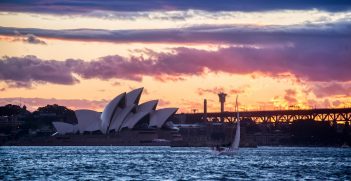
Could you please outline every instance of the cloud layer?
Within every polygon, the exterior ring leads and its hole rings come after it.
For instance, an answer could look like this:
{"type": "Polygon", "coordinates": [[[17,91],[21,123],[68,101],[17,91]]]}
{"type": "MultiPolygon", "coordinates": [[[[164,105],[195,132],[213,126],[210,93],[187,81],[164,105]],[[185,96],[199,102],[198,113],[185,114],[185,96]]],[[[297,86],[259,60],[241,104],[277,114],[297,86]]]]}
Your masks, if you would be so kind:
{"type": "Polygon", "coordinates": [[[24,35],[17,31],[14,31],[15,36],[14,41],[20,41],[31,44],[39,44],[46,45],[46,42],[42,40],[41,40],[36,36],[32,34],[26,34],[24,35]]]}
{"type": "Polygon", "coordinates": [[[332,96],[341,96],[343,97],[347,96],[351,96],[351,83],[341,83],[332,82],[328,83],[320,84],[313,85],[311,89],[318,99],[319,98],[324,98],[332,96]]]}
{"type": "Polygon", "coordinates": [[[11,87],[30,87],[33,82],[41,83],[45,83],[66,84],[74,84],[80,81],[72,76],[72,72],[71,67],[66,63],[70,61],[62,62],[54,60],[43,60],[39,59],[34,56],[27,56],[25,57],[4,57],[0,61],[0,79],[5,81],[11,87]]]}
{"type": "Polygon", "coordinates": [[[246,25],[226,26],[218,26],[214,25],[202,26],[195,26],[183,28],[167,29],[135,30],[113,30],[91,29],[78,29],[58,30],[27,28],[22,28],[0,27],[0,35],[14,36],[20,34],[18,33],[48,38],[52,38],[68,40],[89,41],[95,41],[121,43],[145,42],[150,43],[216,43],[239,44],[261,45],[264,44],[283,44],[305,41],[321,41],[325,43],[329,42],[330,40],[335,41],[342,39],[350,40],[351,34],[351,26],[350,22],[340,22],[338,23],[314,24],[308,24],[289,26],[250,26],[246,25]]]}
{"type": "Polygon", "coordinates": [[[85,79],[96,78],[104,80],[113,79],[127,79],[137,81],[141,81],[144,76],[150,76],[160,80],[167,81],[167,77],[172,80],[182,78],[193,75],[202,75],[206,74],[206,70],[213,72],[222,72],[232,74],[246,74],[257,73],[272,76],[276,76],[281,74],[290,73],[303,80],[328,82],[329,81],[351,81],[351,75],[350,69],[351,65],[351,60],[350,41],[342,39],[335,43],[305,42],[289,47],[283,47],[279,49],[271,48],[233,47],[222,48],[217,51],[210,51],[187,48],[175,48],[169,53],[148,51],[151,58],[135,57],[131,57],[127,58],[116,55],[102,57],[96,60],[88,61],[73,59],[69,59],[64,61],[50,60],[42,60],[34,56],[16,57],[3,57],[0,61],[0,79],[13,86],[28,86],[35,82],[39,83],[74,84],[79,82],[75,75],[78,75],[85,79]]]}
{"type": "Polygon", "coordinates": [[[330,0],[308,1],[284,0],[285,1],[277,0],[267,0],[263,1],[259,0],[237,0],[234,2],[229,2],[225,0],[216,0],[218,1],[206,0],[199,1],[193,0],[182,1],[174,0],[163,1],[155,0],[150,0],[147,2],[137,0],[117,1],[113,1],[111,0],[107,1],[91,0],[87,1],[79,0],[70,1],[48,0],[33,0],[29,1],[17,0],[3,0],[0,4],[0,10],[4,11],[27,12],[38,12],[54,14],[79,14],[94,11],[151,11],[160,10],[164,11],[171,10],[184,10],[193,9],[211,11],[267,11],[281,9],[293,10],[318,9],[329,11],[340,11],[350,9],[351,5],[350,1],[344,0],[330,0]]]}

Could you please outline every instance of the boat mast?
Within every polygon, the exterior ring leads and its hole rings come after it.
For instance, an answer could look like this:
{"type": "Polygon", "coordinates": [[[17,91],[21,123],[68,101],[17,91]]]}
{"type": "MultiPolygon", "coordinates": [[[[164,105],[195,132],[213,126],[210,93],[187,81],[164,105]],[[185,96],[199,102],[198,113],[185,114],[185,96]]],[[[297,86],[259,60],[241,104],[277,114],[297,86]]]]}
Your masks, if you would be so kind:
{"type": "Polygon", "coordinates": [[[232,146],[231,144],[231,149],[239,149],[240,137],[240,120],[239,115],[238,100],[238,95],[236,98],[236,104],[235,108],[237,113],[237,126],[234,140],[232,146]]]}

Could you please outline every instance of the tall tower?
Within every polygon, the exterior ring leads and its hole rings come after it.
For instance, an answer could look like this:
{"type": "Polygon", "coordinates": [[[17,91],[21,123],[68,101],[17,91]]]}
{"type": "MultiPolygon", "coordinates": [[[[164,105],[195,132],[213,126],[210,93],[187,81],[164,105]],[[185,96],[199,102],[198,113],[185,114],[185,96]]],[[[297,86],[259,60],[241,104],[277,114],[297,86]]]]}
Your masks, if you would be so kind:
{"type": "Polygon", "coordinates": [[[226,94],[222,92],[218,94],[219,98],[219,102],[221,103],[221,113],[225,112],[224,111],[224,107],[225,99],[227,95],[228,94],[226,94]]]}
{"type": "Polygon", "coordinates": [[[204,106],[203,110],[204,108],[203,112],[204,110],[203,120],[206,121],[207,121],[207,101],[208,100],[204,99],[204,106]]]}
{"type": "Polygon", "coordinates": [[[208,100],[204,99],[204,114],[207,114],[207,101],[208,100]]]}

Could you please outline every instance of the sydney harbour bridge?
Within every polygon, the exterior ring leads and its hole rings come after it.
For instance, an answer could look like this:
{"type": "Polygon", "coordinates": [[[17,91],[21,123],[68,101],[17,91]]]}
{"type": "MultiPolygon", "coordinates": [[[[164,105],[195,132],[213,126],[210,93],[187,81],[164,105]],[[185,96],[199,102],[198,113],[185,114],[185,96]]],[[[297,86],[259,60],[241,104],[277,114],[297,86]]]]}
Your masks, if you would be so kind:
{"type": "MultiPolygon", "coordinates": [[[[257,123],[290,123],[296,120],[305,120],[326,121],[342,123],[348,122],[349,123],[351,119],[351,108],[340,108],[308,109],[280,110],[271,110],[249,111],[245,111],[239,112],[239,120],[251,120],[257,123]]],[[[228,112],[224,111],[224,106],[226,99],[227,94],[222,92],[218,94],[219,98],[220,106],[220,112],[212,113],[207,113],[207,101],[208,100],[204,99],[204,106],[203,113],[183,114],[183,116],[179,115],[182,120],[189,122],[195,122],[199,121],[212,122],[237,122],[237,112],[228,112]]]]}
{"type": "MultiPolygon", "coordinates": [[[[261,111],[251,111],[239,112],[239,117],[241,120],[246,119],[250,119],[256,122],[291,122],[295,120],[305,120],[328,121],[332,121],[343,122],[351,120],[351,108],[340,108],[336,109],[316,109],[294,110],[283,110],[261,111]]],[[[201,117],[201,119],[206,119],[210,121],[222,120],[226,122],[231,122],[236,121],[236,112],[221,112],[219,113],[211,113],[203,114],[205,113],[194,114],[191,116],[201,117]]]]}
{"type": "MultiPolygon", "coordinates": [[[[351,120],[351,108],[334,108],[330,109],[312,109],[290,110],[278,110],[256,111],[245,111],[239,112],[239,120],[251,120],[257,123],[264,122],[270,122],[275,123],[282,122],[289,123],[295,120],[307,120],[326,121],[330,121],[345,122],[351,120]]],[[[203,112],[205,113],[198,113],[186,114],[186,120],[200,120],[212,122],[235,122],[237,118],[237,112],[225,112],[209,113],[203,112]]]]}

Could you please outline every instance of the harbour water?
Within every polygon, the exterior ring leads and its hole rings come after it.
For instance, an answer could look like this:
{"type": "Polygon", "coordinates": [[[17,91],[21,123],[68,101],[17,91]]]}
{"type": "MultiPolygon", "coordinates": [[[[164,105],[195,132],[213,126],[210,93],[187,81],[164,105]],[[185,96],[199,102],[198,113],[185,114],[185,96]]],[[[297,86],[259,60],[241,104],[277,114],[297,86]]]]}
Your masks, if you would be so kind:
{"type": "Polygon", "coordinates": [[[208,148],[181,148],[159,147],[102,147],[96,146],[94,147],[0,147],[0,180],[133,180],[137,179],[144,180],[249,180],[257,179],[262,180],[270,180],[293,179],[302,180],[306,179],[329,180],[351,180],[351,149],[335,148],[280,147],[241,148],[237,155],[231,156],[217,156],[211,152],[208,148]]]}

